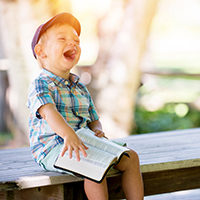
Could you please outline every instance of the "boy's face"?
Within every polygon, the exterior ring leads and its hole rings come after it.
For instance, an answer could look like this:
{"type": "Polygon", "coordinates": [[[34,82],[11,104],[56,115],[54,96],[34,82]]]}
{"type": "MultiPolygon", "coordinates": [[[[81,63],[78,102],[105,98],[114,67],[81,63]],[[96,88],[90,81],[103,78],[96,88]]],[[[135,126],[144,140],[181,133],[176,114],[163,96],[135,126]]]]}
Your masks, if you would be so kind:
{"type": "Polygon", "coordinates": [[[41,43],[42,47],[42,55],[40,52],[40,59],[41,57],[43,63],[43,67],[48,70],[55,74],[64,78],[68,78],[68,75],[70,71],[78,62],[81,54],[80,41],[78,36],[77,33],[73,27],[67,24],[62,24],[64,25],[55,25],[50,28],[44,33],[43,38],[41,43]]]}

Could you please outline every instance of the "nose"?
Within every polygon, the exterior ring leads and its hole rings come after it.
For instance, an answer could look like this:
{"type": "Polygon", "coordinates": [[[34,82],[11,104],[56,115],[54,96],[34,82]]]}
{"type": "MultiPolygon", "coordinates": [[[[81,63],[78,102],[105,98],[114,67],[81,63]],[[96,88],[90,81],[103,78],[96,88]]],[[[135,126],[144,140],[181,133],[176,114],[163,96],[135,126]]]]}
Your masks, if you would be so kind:
{"type": "Polygon", "coordinates": [[[69,47],[70,46],[75,46],[75,41],[71,40],[68,42],[69,47]]]}

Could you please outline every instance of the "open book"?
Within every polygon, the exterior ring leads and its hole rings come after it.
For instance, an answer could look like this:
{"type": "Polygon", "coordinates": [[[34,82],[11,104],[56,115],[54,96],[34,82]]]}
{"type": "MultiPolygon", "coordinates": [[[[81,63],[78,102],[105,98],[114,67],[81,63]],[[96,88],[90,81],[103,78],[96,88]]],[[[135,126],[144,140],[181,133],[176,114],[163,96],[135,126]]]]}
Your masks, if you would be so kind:
{"type": "Polygon", "coordinates": [[[78,162],[76,158],[74,151],[71,159],[70,159],[67,151],[63,157],[59,156],[56,161],[54,165],[54,167],[58,168],[77,174],[94,181],[100,183],[106,175],[110,168],[114,165],[118,163],[121,158],[124,154],[128,156],[127,151],[128,153],[129,149],[125,147],[119,145],[105,138],[104,137],[100,138],[94,135],[94,132],[88,129],[82,128],[75,132],[77,133],[77,134],[83,142],[89,149],[86,150],[87,154],[87,157],[84,157],[80,151],[80,161],[78,162]]]}

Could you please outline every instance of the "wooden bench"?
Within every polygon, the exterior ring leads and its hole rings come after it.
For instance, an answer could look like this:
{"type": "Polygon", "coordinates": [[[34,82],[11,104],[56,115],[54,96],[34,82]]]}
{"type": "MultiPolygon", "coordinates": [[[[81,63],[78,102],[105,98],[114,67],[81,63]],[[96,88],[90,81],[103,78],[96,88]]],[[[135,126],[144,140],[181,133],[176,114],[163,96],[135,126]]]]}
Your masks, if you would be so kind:
{"type": "MultiPolygon", "coordinates": [[[[147,134],[130,136],[122,139],[118,139],[118,141],[127,142],[128,146],[134,149],[138,152],[140,158],[145,190],[145,195],[152,195],[190,189],[200,188],[200,128],[195,129],[173,131],[147,134]]],[[[80,178],[65,174],[44,171],[38,166],[34,162],[31,157],[29,148],[19,148],[17,149],[0,150],[0,199],[19,200],[24,199],[28,200],[65,199],[79,199],[77,200],[86,199],[83,189],[83,182],[80,178]]],[[[120,199],[124,198],[124,195],[120,185],[121,174],[117,174],[108,178],[110,199],[120,199]]]]}

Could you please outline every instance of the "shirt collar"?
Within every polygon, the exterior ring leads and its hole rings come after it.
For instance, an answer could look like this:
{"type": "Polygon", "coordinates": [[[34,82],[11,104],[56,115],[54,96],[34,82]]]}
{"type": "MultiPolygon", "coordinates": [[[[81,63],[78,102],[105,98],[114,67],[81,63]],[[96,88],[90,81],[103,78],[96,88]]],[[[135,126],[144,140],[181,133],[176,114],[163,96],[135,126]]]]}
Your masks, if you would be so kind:
{"type": "Polygon", "coordinates": [[[69,79],[65,79],[56,75],[49,71],[43,68],[42,71],[41,75],[48,76],[55,84],[59,86],[60,85],[64,86],[68,86],[75,87],[78,83],[80,79],[78,76],[72,73],[69,74],[69,79]]]}

